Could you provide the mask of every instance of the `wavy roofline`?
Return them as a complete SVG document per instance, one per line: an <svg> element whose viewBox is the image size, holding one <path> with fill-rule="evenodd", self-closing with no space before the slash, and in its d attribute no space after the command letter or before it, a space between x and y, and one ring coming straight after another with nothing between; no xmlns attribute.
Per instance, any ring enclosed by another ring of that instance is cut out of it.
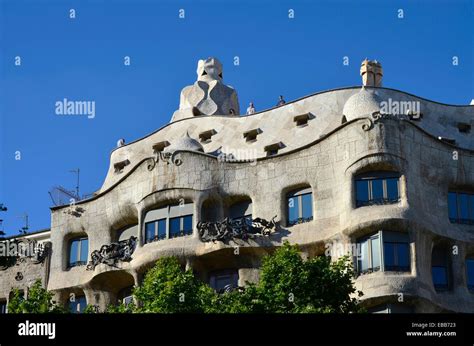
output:
<svg viewBox="0 0 474 346"><path fill-rule="evenodd" d="M314 96L335 91L347 90L354 89L358 89L362 88L362 84L358 86L354 86L329 89L304 96L294 100L286 103L282 106L275 106L255 113L250 115L239 115L235 116L225 115L204 115L193 117L186 118L171 122L167 124L144 136L123 145L119 147L114 148L110 153L110 155L115 151L119 149L133 144L149 137L160 131L165 128L173 124L191 119L200 118L216 117L235 118L241 118L250 117L273 110L277 108L281 108L286 106ZM365 86L365 88L370 89L380 90L380 89L393 91L397 92L413 97L432 103L444 106L453 107L474 107L474 105L462 105L448 104L440 102L421 97L407 92L392 88L382 87L369 87Z"/></svg>
<svg viewBox="0 0 474 346"><path fill-rule="evenodd" d="M277 157L282 157L306 149L319 143L331 136L343 128L356 122L369 120L373 121L370 115L363 117L358 117L338 126L334 129L311 142L299 147L286 152L267 157L260 157L255 159L255 161L261 161L273 159ZM149 156L141 160L134 166L122 177L103 191L93 197L76 202L74 205L84 204L100 198L105 195L110 191L111 191L132 174L140 165L149 160L155 159L155 156ZM431 138L436 140L441 144L459 150L468 152L470 154L474 155L474 150L472 149L465 148L439 140L436 136L431 134L419 126L408 120L402 119L401 121L409 124L419 131ZM181 153L189 153L206 157L218 160L218 157L207 153L185 150L177 150L171 155L175 155ZM71 206L68 204L50 207L50 210L54 211ZM224 162L229 165L236 164L247 164L250 162L241 160L242 161ZM389 121L397 121L394 119L388 118Z"/></svg>

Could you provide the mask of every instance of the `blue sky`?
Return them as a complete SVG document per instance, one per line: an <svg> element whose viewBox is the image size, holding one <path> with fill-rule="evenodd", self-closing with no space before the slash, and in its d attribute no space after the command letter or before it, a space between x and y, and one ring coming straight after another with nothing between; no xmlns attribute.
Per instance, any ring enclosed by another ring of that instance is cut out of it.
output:
<svg viewBox="0 0 474 346"><path fill-rule="evenodd" d="M474 1L451 0L447 1L206 1L97 1L0 0L0 201L9 208L0 214L6 234L17 234L24 222L21 216L27 212L31 231L49 227L51 201L48 192L53 185L62 185L73 190L76 178L69 170L79 167L81 171L81 193L90 193L100 188L108 168L110 152L122 136L128 142L143 136L167 123L178 106L180 89L195 82L197 59L217 56L224 65L224 82L236 88L242 111L253 100L258 111L272 107L281 93L288 101L323 90L360 84L359 67L365 57L381 61L384 69L384 86L402 90L436 101L451 104L467 104L474 98L473 69ZM63 99L96 101L96 115L93 120L83 116L55 116L55 102ZM131 56L131 66L123 66L124 56ZM295 19L288 19L288 9L295 9ZM240 56L240 66L233 66L233 56ZM76 10L76 19L69 19L70 8ZM452 66L453 55L459 58L459 66ZM179 9L185 9L185 19L178 18ZM21 56L21 66L15 66L15 56ZM404 19L398 19L398 9L404 10ZM343 66L343 56L349 57L349 66ZM21 160L15 160L15 151L21 151Z"/></svg>

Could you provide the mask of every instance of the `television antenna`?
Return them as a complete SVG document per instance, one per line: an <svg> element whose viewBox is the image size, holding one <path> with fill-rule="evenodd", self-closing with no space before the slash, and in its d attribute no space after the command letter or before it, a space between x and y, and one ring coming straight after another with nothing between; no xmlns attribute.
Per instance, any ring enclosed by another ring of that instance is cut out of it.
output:
<svg viewBox="0 0 474 346"><path fill-rule="evenodd" d="M26 213L23 214L25 215L19 216L19 217L24 219L25 223L25 226L20 229L19 232L21 234L26 235L29 229L29 221L28 214Z"/></svg>
<svg viewBox="0 0 474 346"><path fill-rule="evenodd" d="M78 168L68 171L76 174L76 185L74 190L69 190L65 187L58 185L59 186L54 186L48 192L54 205L55 206L59 206L69 204L73 204L76 202L81 200L80 193L80 169Z"/></svg>

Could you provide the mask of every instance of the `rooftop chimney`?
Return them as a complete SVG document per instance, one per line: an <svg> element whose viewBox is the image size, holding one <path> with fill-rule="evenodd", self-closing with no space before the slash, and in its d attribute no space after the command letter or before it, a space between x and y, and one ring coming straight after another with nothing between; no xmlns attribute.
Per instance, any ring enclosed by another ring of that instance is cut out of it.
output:
<svg viewBox="0 0 474 346"><path fill-rule="evenodd" d="M382 85L383 70L381 64L375 60L369 60L365 59L361 65L360 74L362 77L362 81L364 86L377 87L381 87Z"/></svg>

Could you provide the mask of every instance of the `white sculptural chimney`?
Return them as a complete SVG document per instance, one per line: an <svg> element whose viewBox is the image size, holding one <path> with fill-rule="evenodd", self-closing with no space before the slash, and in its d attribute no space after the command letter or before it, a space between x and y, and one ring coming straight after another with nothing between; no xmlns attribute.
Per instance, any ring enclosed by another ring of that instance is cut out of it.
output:
<svg viewBox="0 0 474 346"><path fill-rule="evenodd" d="M381 64L377 60L373 60L373 61L365 59L361 65L360 74L362 77L362 81L364 86L375 87L381 87L382 85L383 70Z"/></svg>

